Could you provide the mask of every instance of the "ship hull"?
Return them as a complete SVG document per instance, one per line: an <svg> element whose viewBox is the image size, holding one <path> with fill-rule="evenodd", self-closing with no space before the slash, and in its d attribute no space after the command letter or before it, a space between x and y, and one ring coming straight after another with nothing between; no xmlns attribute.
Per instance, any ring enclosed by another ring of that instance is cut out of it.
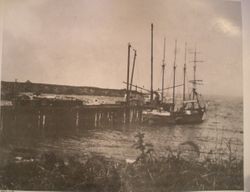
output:
<svg viewBox="0 0 250 192"><path fill-rule="evenodd" d="M203 111L195 111L194 113L188 114L180 112L172 114L168 116L156 114L147 113L142 115L143 123L154 124L198 124L203 122L205 118L205 112Z"/></svg>
<svg viewBox="0 0 250 192"><path fill-rule="evenodd" d="M189 114L179 114L179 115L177 114L175 118L176 125L177 124L195 124L202 123L204 121L205 117L205 112L202 111L200 112Z"/></svg>
<svg viewBox="0 0 250 192"><path fill-rule="evenodd" d="M153 124L175 124L175 118L174 120L173 116L163 116L151 114L143 114L142 117L142 122L145 123L152 125Z"/></svg>

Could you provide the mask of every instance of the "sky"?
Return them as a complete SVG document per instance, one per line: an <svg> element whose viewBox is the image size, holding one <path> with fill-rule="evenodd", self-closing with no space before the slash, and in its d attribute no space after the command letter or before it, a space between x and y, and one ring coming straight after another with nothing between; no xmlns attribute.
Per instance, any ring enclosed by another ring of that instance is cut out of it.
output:
<svg viewBox="0 0 250 192"><path fill-rule="evenodd" d="M150 25L154 22L154 89L161 88L161 68L163 56L163 46L164 36L166 40L166 77L165 81L166 87L172 85L174 53L174 44L177 39L177 72L177 84L182 83L184 58L184 46L186 41L188 46L188 52L192 52L196 46L199 52L198 59L205 61L197 64L197 78L203 80L203 85L198 88L203 94L242 96L242 35L241 4L237 1L208 0L97 0L7 0L3 2L2 67L2 80L9 81L24 81L28 80L38 83L62 84L80 86L94 86L106 88L122 88L126 86L121 82L126 81L127 59L127 48L129 41L137 52L134 83L145 88L150 88ZM192 79L193 54L188 53L187 60L188 81ZM133 57L133 52L131 52L131 64ZM179 93L183 89L178 89Z"/></svg>

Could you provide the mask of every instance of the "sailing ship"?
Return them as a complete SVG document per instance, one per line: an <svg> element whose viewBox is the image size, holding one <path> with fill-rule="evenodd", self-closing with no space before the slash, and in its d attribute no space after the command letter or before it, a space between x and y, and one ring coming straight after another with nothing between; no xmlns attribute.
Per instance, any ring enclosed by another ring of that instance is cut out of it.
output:
<svg viewBox="0 0 250 192"><path fill-rule="evenodd" d="M153 25L151 25L151 108L144 110L142 114L143 122L151 123L157 123L169 124L167 123L176 124L183 124L192 123L190 124L201 123L205 119L206 107L201 101L202 99L201 95L197 91L197 85L201 84L202 80L196 80L196 74L197 62L202 62L197 60L197 52L195 47L194 56L193 66L194 72L194 77L192 81L189 82L193 84L191 95L190 93L189 99L186 99L186 68L187 70L186 61L187 49L187 45L185 42L185 60L183 70L183 74L184 76L183 81L183 85L176 85L175 79L176 77L176 63L177 45L177 41L175 41L174 61L173 66L173 87L169 87L173 89L172 102L164 103L164 82L165 60L165 37L164 40L164 47L162 69L162 83L161 98L161 102L153 101L153 96L155 92L153 90L153 77L152 73L153 69ZM183 99L181 108L176 109L176 101L175 88L178 86L183 86Z"/></svg>

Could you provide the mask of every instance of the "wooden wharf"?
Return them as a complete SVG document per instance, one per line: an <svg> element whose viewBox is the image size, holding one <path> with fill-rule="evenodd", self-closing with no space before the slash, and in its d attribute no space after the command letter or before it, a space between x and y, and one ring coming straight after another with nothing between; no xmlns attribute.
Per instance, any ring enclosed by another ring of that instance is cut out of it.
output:
<svg viewBox="0 0 250 192"><path fill-rule="evenodd" d="M68 131L76 132L84 130L100 128L114 128L118 129L126 124L142 123L142 106L128 106L122 103L123 104L105 104L97 105L67 106L33 106L27 105L5 106L1 106L1 131L3 135L32 135L36 135L39 133L53 135L60 135L60 133L70 132Z"/></svg>

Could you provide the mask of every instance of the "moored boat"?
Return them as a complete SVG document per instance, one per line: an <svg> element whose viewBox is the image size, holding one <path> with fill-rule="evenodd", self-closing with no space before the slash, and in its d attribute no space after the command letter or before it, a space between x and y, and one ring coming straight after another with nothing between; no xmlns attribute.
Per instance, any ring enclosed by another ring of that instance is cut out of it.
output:
<svg viewBox="0 0 250 192"><path fill-rule="evenodd" d="M176 85L175 81L176 65L177 41L175 41L174 61L173 70L174 74L173 75L173 87L171 87L173 90L172 102L168 103L163 103L164 91L164 81L165 59L165 38L164 40L164 49L162 69L162 84L161 103L155 106L155 108L148 109L143 111L142 116L144 123L165 124L192 124L204 122L205 118L206 108L205 104L200 104L200 99L201 95L197 93L196 89L196 85L201 84L201 80L196 80L196 67L197 61L196 57L197 53L195 48L194 55L194 67L193 65L194 73L194 80L190 81L193 85L192 92L188 101L186 98L186 54L187 46L185 42L185 59L183 71L184 71L183 76L184 74L183 83L183 95L182 106L178 109L176 109L176 103L175 88L181 85ZM155 102L151 100L152 103L157 103ZM152 81L152 77L151 80Z"/></svg>

